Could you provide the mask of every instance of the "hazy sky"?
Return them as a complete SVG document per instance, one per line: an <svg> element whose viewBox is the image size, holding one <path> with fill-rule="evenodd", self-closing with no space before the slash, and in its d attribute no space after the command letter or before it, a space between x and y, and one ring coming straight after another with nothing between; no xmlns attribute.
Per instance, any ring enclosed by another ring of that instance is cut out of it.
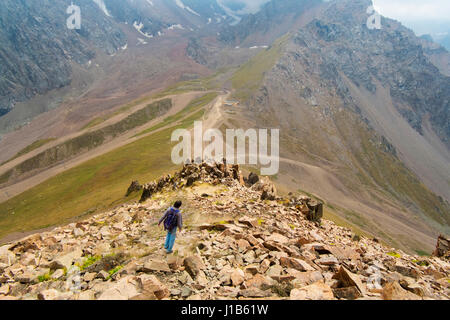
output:
<svg viewBox="0 0 450 320"><path fill-rule="evenodd" d="M450 22L450 0L373 0L374 6L382 15L394 18L401 21L433 21Z"/></svg>
<svg viewBox="0 0 450 320"><path fill-rule="evenodd" d="M425 33L430 33L435 34L440 32L443 33L450 32L450 0L372 0L376 10L384 16L400 21L406 26L413 29L418 35ZM261 5L269 1L270 0L243 0L247 5L247 11L256 12Z"/></svg>

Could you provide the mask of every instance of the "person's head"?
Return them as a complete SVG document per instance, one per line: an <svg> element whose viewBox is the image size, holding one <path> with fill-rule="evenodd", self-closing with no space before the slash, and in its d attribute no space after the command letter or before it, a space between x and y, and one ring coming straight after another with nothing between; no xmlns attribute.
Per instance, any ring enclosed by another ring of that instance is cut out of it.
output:
<svg viewBox="0 0 450 320"><path fill-rule="evenodd" d="M175 207L173 208L179 209L182 205L182 201L179 200L175 202L173 206Z"/></svg>

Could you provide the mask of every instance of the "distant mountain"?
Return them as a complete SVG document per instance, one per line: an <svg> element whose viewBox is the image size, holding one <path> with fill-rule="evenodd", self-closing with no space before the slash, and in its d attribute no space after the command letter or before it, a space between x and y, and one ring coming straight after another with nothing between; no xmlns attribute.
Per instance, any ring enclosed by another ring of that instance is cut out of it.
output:
<svg viewBox="0 0 450 320"><path fill-rule="evenodd" d="M65 13L68 6L67 1L61 0L48 0L26 1L4 0L0 8L0 67L0 115L5 114L13 108L16 102L24 101L38 94L44 94L50 90L66 86L71 82L71 62L83 65L96 56L95 50L100 50L107 54L112 54L127 42L121 30L107 17L93 1L87 0L77 1L83 10L83 20L81 30L69 30L66 26L66 19L70 16Z"/></svg>
<svg viewBox="0 0 450 320"><path fill-rule="evenodd" d="M0 8L0 40L2 44L0 51L0 117L12 110L17 103L26 101L37 95L42 95L52 90L69 86L73 79L73 69L75 65L85 67L101 53L111 56L127 47L128 39L127 33L135 33L139 38L141 43L146 44L148 40L164 35L166 31L176 29L192 32L194 36L200 29L203 34L215 35L218 26L235 22L240 16L217 0L80 0L75 4L81 8L81 30L69 30L66 26L68 2L64 0L40 0L26 1L4 0ZM47 111L47 108L34 111L34 115ZM240 8L234 3L233 8ZM30 120L25 117L22 121ZM6 129L0 126L0 130Z"/></svg>

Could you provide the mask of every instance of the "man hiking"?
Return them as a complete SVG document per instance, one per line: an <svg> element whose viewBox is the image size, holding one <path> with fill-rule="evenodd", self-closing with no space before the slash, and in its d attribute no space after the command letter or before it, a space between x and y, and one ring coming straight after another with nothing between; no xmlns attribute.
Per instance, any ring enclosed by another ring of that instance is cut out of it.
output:
<svg viewBox="0 0 450 320"><path fill-rule="evenodd" d="M176 201L173 206L168 209L160 220L158 226L164 221L164 227L167 231L167 235L164 247L168 255L174 251L172 251L176 237L177 229L182 230L182 217L181 213L179 209L183 203L180 201Z"/></svg>

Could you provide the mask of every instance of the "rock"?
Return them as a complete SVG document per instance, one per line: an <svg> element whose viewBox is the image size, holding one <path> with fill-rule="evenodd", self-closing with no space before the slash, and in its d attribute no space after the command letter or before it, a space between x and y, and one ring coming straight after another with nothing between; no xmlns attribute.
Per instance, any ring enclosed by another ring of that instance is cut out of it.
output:
<svg viewBox="0 0 450 320"><path fill-rule="evenodd" d="M415 279L419 278L420 275L418 271L415 269L409 266L408 266L400 261L396 261L396 262L393 267L395 271L405 276L415 278Z"/></svg>
<svg viewBox="0 0 450 320"><path fill-rule="evenodd" d="M84 281L89 282L93 281L96 277L97 273L91 272L93 273L90 273L88 272L84 274L83 279Z"/></svg>
<svg viewBox="0 0 450 320"><path fill-rule="evenodd" d="M245 275L243 271L240 269L235 269L231 274L230 278L231 276L232 285L234 286L238 286L243 283L245 279Z"/></svg>
<svg viewBox="0 0 450 320"><path fill-rule="evenodd" d="M423 287L417 283L412 280L404 279L398 281L402 288L415 294L421 297L424 297L425 295L425 291Z"/></svg>
<svg viewBox="0 0 450 320"><path fill-rule="evenodd" d="M90 290L88 290L81 292L78 296L78 300L86 301L91 300L95 300L95 292L94 292Z"/></svg>
<svg viewBox="0 0 450 320"><path fill-rule="evenodd" d="M341 267L338 272L334 275L333 275L332 279L335 279L339 281L339 288L354 287L355 287L359 290L361 294L365 294L365 288L360 279L358 275L352 273L345 268L341 266Z"/></svg>
<svg viewBox="0 0 450 320"><path fill-rule="evenodd" d="M12 252L9 250L11 246L7 245L0 247L0 263L3 263L9 266L13 265L16 261L16 255Z"/></svg>
<svg viewBox="0 0 450 320"><path fill-rule="evenodd" d="M247 240L241 239L237 242L238 247L241 252L246 250L250 247L250 243Z"/></svg>
<svg viewBox="0 0 450 320"><path fill-rule="evenodd" d="M172 289L171 291L170 289L170 295L173 296L177 297L181 295L181 290L176 289Z"/></svg>
<svg viewBox="0 0 450 320"><path fill-rule="evenodd" d="M10 286L7 284L3 284L5 285L0 286L0 295L8 295L10 291Z"/></svg>
<svg viewBox="0 0 450 320"><path fill-rule="evenodd" d="M248 288L255 287L260 289L265 290L271 287L275 282L274 280L266 276L259 274L257 274L250 279L246 281L245 282L245 286Z"/></svg>
<svg viewBox="0 0 450 320"><path fill-rule="evenodd" d="M59 297L60 293L56 290L54 289L50 289L42 291L38 294L38 299L41 300L55 300Z"/></svg>
<svg viewBox="0 0 450 320"><path fill-rule="evenodd" d="M385 300L419 300L422 298L421 297L410 292L402 288L399 283L396 281L395 282L391 282L386 284L383 288L382 294L382 298Z"/></svg>
<svg viewBox="0 0 450 320"><path fill-rule="evenodd" d="M362 295L359 289L355 286L350 286L352 287L334 288L332 289L333 293L336 298L341 299L354 300L362 296Z"/></svg>
<svg viewBox="0 0 450 320"><path fill-rule="evenodd" d="M181 284L186 285L184 284L189 284L193 282L193 280L189 274L185 271L183 271L182 275L178 277L178 280Z"/></svg>
<svg viewBox="0 0 450 320"><path fill-rule="evenodd" d="M271 277L276 276L280 276L283 270L283 268L279 265L276 264L276 265L271 266L266 273L267 275Z"/></svg>
<svg viewBox="0 0 450 320"><path fill-rule="evenodd" d="M201 290L208 286L208 282L209 283L204 272L202 271L200 271L196 278L196 283L193 284L193 288L198 289L196 290Z"/></svg>
<svg viewBox="0 0 450 320"><path fill-rule="evenodd" d="M295 278L292 282L293 286L296 288L300 288L309 285L318 281L323 280L323 277L320 271L310 271L308 272L296 272L295 274Z"/></svg>
<svg viewBox="0 0 450 320"><path fill-rule="evenodd" d="M218 295L221 296L225 297L234 298L239 294L239 288L231 287L220 287L217 292Z"/></svg>
<svg viewBox="0 0 450 320"><path fill-rule="evenodd" d="M243 217L238 220L238 222L251 228L257 228L259 226L258 221L257 219L252 219L248 217Z"/></svg>
<svg viewBox="0 0 450 320"><path fill-rule="evenodd" d="M84 236L85 232L82 230L78 228L75 228L73 232L74 236L76 237L80 237Z"/></svg>
<svg viewBox="0 0 450 320"><path fill-rule="evenodd" d="M136 192L137 192L143 189L143 188L139 183L138 181L132 181L132 182L127 190L126 195L124 196L128 197L131 193Z"/></svg>
<svg viewBox="0 0 450 320"><path fill-rule="evenodd" d="M124 262L125 258L124 253L120 253L116 255L110 255L103 257L90 266L86 268L86 272L95 272L97 273L103 270L108 271L109 271L119 266Z"/></svg>
<svg viewBox="0 0 450 320"><path fill-rule="evenodd" d="M134 297L140 295L137 289L137 285L136 280L134 276L129 276L119 280L117 283L115 283L102 293L98 298L98 300L128 300Z"/></svg>
<svg viewBox="0 0 450 320"><path fill-rule="evenodd" d="M192 294L192 290L188 287L183 287L181 291L181 296L182 298L186 298L190 296Z"/></svg>
<svg viewBox="0 0 450 320"><path fill-rule="evenodd" d="M270 261L268 259L264 259L261 263L260 265L259 272L262 273L266 273L270 266Z"/></svg>
<svg viewBox="0 0 450 320"><path fill-rule="evenodd" d="M102 270L96 275L96 279L97 278L104 280L107 280L109 277L109 273L104 270Z"/></svg>
<svg viewBox="0 0 450 320"><path fill-rule="evenodd" d="M75 260L81 257L83 253L81 249L77 248L71 252L60 256L51 261L48 267L53 270L60 269L65 269L63 268L69 269L72 265ZM44 265L45 268L48 265Z"/></svg>
<svg viewBox="0 0 450 320"><path fill-rule="evenodd" d="M143 272L171 272L171 270L167 262L159 260L154 260L150 259L144 263L144 265L142 269Z"/></svg>
<svg viewBox="0 0 450 320"><path fill-rule="evenodd" d="M260 200L275 200L277 191L275 186L268 178L264 177L254 184L251 188L256 191L262 191Z"/></svg>
<svg viewBox="0 0 450 320"><path fill-rule="evenodd" d="M179 269L183 262L182 259L176 256L169 256L167 262L168 265L171 270L175 270L174 271Z"/></svg>
<svg viewBox="0 0 450 320"><path fill-rule="evenodd" d="M287 244L289 242L289 238L286 237L278 233L273 233L265 240L268 241L273 241L282 244Z"/></svg>
<svg viewBox="0 0 450 320"><path fill-rule="evenodd" d="M260 265L254 264L253 265L249 265L244 268L244 272L247 273L248 273L252 275L256 275L259 271L260 267Z"/></svg>
<svg viewBox="0 0 450 320"><path fill-rule="evenodd" d="M286 257L281 257L280 260L280 264L285 267L288 268L292 268L301 271L314 271L315 269L307 263L304 261L299 259Z"/></svg>
<svg viewBox="0 0 450 320"><path fill-rule="evenodd" d="M309 201L307 204L309 210L306 216L309 221L318 222L320 223L321 219L323 216L323 204L315 201Z"/></svg>
<svg viewBox="0 0 450 320"><path fill-rule="evenodd" d="M293 300L333 300L334 296L331 288L322 281L319 281L307 286L297 289L293 289L290 294L290 299Z"/></svg>
<svg viewBox="0 0 450 320"><path fill-rule="evenodd" d="M251 171L247 179L247 183L251 186L255 184L259 181L259 176L256 174L252 172Z"/></svg>
<svg viewBox="0 0 450 320"><path fill-rule="evenodd" d="M24 273L20 274L15 277L15 281L24 284L29 284L33 283L36 279L37 277L33 274L31 272L25 271Z"/></svg>
<svg viewBox="0 0 450 320"><path fill-rule="evenodd" d="M252 287L252 288L240 290L238 295L242 296L246 298L261 298L270 297L272 294L271 290L266 290L264 291L258 288L254 287Z"/></svg>
<svg viewBox="0 0 450 320"><path fill-rule="evenodd" d="M339 261L332 255L324 255L314 261L316 264L325 265L334 265L339 264Z"/></svg>
<svg viewBox="0 0 450 320"><path fill-rule="evenodd" d="M450 258L450 239L442 235L438 235L440 236L438 237L436 247L433 253L434 256L439 257L447 257L447 259Z"/></svg>
<svg viewBox="0 0 450 320"><path fill-rule="evenodd" d="M152 295L153 295L158 299L160 300L165 298L169 296L169 291L166 286L161 283L154 275L142 275L138 277L138 283L141 290L143 294Z"/></svg>
<svg viewBox="0 0 450 320"><path fill-rule="evenodd" d="M51 276L51 278L56 280L62 278L64 275L64 271L63 269L59 269L55 271Z"/></svg>
<svg viewBox="0 0 450 320"><path fill-rule="evenodd" d="M194 256L187 257L184 261L183 265L184 265L186 270L190 275L191 277L196 278L200 271L206 269L206 267L200 257L196 255L192 255Z"/></svg>

